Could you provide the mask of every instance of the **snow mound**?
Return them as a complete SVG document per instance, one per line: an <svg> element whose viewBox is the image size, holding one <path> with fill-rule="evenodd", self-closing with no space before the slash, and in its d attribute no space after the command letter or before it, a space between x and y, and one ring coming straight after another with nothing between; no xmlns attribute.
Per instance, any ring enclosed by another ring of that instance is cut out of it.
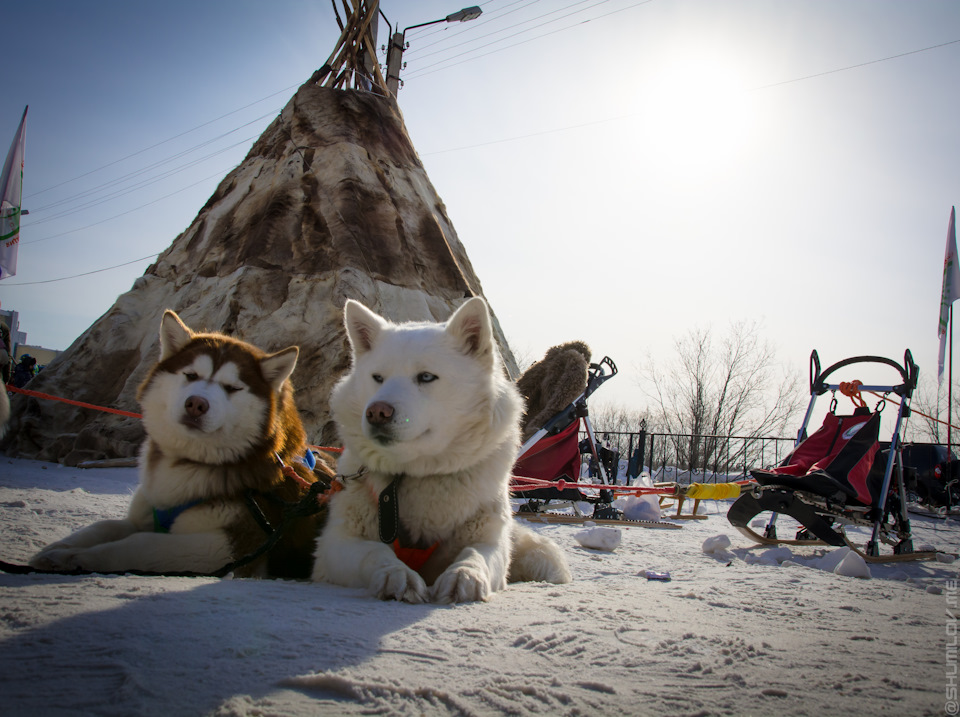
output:
<svg viewBox="0 0 960 717"><path fill-rule="evenodd" d="M862 557L854 551L847 549L848 551L841 561L832 572L838 575L868 579L872 578L871 571Z"/></svg>
<svg viewBox="0 0 960 717"><path fill-rule="evenodd" d="M817 560L813 562L812 567L815 567L826 572L834 572L846 556L851 551L849 547L841 547L826 554Z"/></svg>
<svg viewBox="0 0 960 717"><path fill-rule="evenodd" d="M654 496L650 495L646 496L640 495L638 496L629 496L616 501L616 507L622 511L625 519L639 521L661 521L661 513L658 499Z"/></svg>
<svg viewBox="0 0 960 717"><path fill-rule="evenodd" d="M573 537L580 545L586 548L611 552L621 545L622 533L621 529L606 527L595 527L576 533Z"/></svg>
<svg viewBox="0 0 960 717"><path fill-rule="evenodd" d="M706 539L702 545L702 551L707 554L715 554L723 552L732 545L729 537L723 533Z"/></svg>

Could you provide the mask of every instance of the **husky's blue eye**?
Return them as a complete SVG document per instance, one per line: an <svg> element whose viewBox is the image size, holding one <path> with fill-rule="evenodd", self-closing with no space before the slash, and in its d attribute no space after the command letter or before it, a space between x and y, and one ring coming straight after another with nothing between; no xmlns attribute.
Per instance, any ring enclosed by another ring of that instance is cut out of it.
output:
<svg viewBox="0 0 960 717"><path fill-rule="evenodd" d="M435 381L438 377L432 373L426 372L421 372L416 376L417 383L423 384L424 383L429 383Z"/></svg>
<svg viewBox="0 0 960 717"><path fill-rule="evenodd" d="M373 374L372 377L375 383L381 384L383 383L383 379L382 375L378 374Z"/></svg>
<svg viewBox="0 0 960 717"><path fill-rule="evenodd" d="M187 381L191 382L199 380L199 374L192 372L184 372L184 376L187 380Z"/></svg>

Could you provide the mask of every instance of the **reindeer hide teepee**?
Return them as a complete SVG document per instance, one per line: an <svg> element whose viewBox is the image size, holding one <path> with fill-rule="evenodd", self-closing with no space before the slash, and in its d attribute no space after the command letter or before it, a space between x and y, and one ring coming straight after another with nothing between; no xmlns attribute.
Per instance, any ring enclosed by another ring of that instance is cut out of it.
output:
<svg viewBox="0 0 960 717"><path fill-rule="evenodd" d="M482 294L481 285L409 138L395 100L387 91L378 70L367 70L372 38L364 21L377 7L355 2L333 56L295 95L253 146L242 164L228 174L191 224L104 315L29 384L32 390L137 412L135 390L158 355L158 331L163 310L171 307L193 328L222 331L272 351L296 343L302 351L293 377L297 402L311 441L324 445L337 441L326 404L330 388L350 362L340 314L347 298L355 298L393 320L443 320L466 297ZM74 464L81 460L134 455L144 435L139 421L45 400L16 396L12 429L3 443L7 453ZM497 326L507 368L516 376L516 365Z"/></svg>

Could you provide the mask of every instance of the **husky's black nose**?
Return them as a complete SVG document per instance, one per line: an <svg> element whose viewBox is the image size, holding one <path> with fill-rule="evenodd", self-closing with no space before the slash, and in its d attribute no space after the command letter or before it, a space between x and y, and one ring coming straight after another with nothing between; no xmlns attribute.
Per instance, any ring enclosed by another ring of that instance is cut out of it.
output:
<svg viewBox="0 0 960 717"><path fill-rule="evenodd" d="M368 406L366 410L366 416L368 423L374 426L380 426L386 424L391 420L394 413L394 407L388 403L381 401L376 401Z"/></svg>
<svg viewBox="0 0 960 717"><path fill-rule="evenodd" d="M186 412L190 417L199 418L208 412L209 408L209 403L205 398L198 396L190 396L186 401L184 407Z"/></svg>

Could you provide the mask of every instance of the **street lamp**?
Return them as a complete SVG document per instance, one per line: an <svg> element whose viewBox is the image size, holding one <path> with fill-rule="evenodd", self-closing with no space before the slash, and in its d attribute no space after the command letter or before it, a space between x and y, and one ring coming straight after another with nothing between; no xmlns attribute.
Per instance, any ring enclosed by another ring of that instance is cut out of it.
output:
<svg viewBox="0 0 960 717"><path fill-rule="evenodd" d="M405 34L408 30L441 23L465 22L476 19L482 14L482 9L477 6L471 6L449 15L444 18L407 27L401 32L393 32L387 52L387 75L386 80L388 88L395 98L399 88L399 75L402 63L402 55L407 46L405 42Z"/></svg>

